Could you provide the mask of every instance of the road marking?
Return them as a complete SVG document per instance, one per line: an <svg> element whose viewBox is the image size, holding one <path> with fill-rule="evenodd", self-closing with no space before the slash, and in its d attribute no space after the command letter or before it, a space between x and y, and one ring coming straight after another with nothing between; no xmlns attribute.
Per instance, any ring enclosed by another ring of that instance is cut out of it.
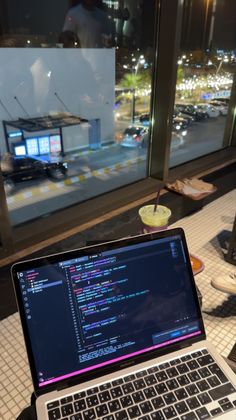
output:
<svg viewBox="0 0 236 420"><path fill-rule="evenodd" d="M39 187L33 187L29 190L22 192L17 193L13 196L7 198L7 202L9 206L20 201L24 201L28 198L32 198L34 196L38 196L50 191L54 191L78 183L80 183L90 178L94 177L98 177L102 175L106 175L123 169L132 165L141 163L147 159L144 155L143 157L139 157L127 160L123 162L114 164L114 165L96 170L91 171L81 175L73 176L62 181L54 183L52 182L47 185Z"/></svg>

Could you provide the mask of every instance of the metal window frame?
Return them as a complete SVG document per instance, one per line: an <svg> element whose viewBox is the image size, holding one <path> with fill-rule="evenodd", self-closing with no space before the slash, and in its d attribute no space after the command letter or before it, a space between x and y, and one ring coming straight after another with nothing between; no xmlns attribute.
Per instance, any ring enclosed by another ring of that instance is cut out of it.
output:
<svg viewBox="0 0 236 420"><path fill-rule="evenodd" d="M177 59L180 45L181 33L181 28L183 12L183 0L162 0L159 4L159 26L157 36L157 42L155 66L152 89L153 93L152 103L153 115L153 122L151 136L151 145L149 165L149 175L154 178L164 180L167 178L169 169L170 149L171 142L172 120L174 106L177 74Z"/></svg>
<svg viewBox="0 0 236 420"><path fill-rule="evenodd" d="M62 233L71 228L93 220L94 216L94 209L96 209L96 216L109 214L109 212L139 199L144 198L161 187L168 176L174 177L174 170L180 177L180 172L186 176L196 175L198 169L209 168L217 162L217 155L221 156L227 149L212 154L212 160L207 156L198 159L196 165L191 162L187 162L180 167L169 169L172 120L175 96L177 71L177 58L179 51L181 35L181 27L183 12L183 0L156 0L156 5L159 15L155 27L155 50L151 105L152 115L153 120L157 122L152 125L151 132L151 144L148 159L147 178L130 185L125 186L69 208L56 212L51 216L12 229L9 216L6 197L3 185L3 179L0 172L0 259L14 252L36 244L44 239L51 238L60 231ZM236 150L235 113L228 118L225 136L225 148ZM232 96L232 110L236 103L236 75Z"/></svg>

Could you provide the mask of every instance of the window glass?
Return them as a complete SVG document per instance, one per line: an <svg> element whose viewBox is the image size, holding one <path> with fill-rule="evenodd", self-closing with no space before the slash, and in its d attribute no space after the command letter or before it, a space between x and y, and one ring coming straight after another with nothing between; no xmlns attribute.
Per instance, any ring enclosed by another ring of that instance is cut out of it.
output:
<svg viewBox="0 0 236 420"><path fill-rule="evenodd" d="M236 63L236 41L235 30L236 8L235 0L184 0L180 53L178 59L177 79L175 103L173 120L172 143L170 161L170 167L207 154L222 149L227 117L229 113L229 105Z"/></svg>
<svg viewBox="0 0 236 420"><path fill-rule="evenodd" d="M1 164L11 224L15 226L54 212L146 177L149 140L150 103L156 11L156 0L90 0L72 1L22 0L20 8L17 0L3 0L0 7L1 14L0 27L0 115L1 125L0 142ZM19 169L19 159L33 158L23 171Z"/></svg>

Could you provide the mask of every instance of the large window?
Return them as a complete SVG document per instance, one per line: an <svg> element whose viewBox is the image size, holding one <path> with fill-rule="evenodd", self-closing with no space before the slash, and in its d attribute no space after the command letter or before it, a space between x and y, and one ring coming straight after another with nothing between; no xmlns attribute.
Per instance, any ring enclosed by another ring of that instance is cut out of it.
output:
<svg viewBox="0 0 236 420"><path fill-rule="evenodd" d="M147 177L147 160L149 145L150 100L154 50L154 38L156 11L156 2L152 0L135 0L103 1L93 0L69 1L22 0L20 7L17 1L4 0L2 7L2 22L0 34L0 118L1 122L0 135L1 166L11 225L17 226Z"/></svg>
<svg viewBox="0 0 236 420"><path fill-rule="evenodd" d="M234 0L185 0L183 8L181 43L178 61L177 79L175 105L173 121L172 151L169 165L174 166L179 164L221 149L225 146L224 141L224 135L227 118L229 114L229 105L236 64L236 55L235 51L236 43L235 29L236 7Z"/></svg>

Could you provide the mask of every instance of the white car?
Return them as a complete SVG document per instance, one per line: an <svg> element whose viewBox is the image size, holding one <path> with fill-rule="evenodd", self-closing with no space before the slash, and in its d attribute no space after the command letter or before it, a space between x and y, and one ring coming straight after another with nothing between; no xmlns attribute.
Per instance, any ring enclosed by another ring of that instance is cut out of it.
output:
<svg viewBox="0 0 236 420"><path fill-rule="evenodd" d="M208 117L215 118L219 116L220 114L220 110L218 109L219 108L210 104L200 103L196 105L195 104L196 109L197 109L206 113L207 113Z"/></svg>
<svg viewBox="0 0 236 420"><path fill-rule="evenodd" d="M225 116L226 115L228 114L228 106L225 104L220 103L220 101L213 101L209 102L209 105L211 105L215 107L217 108L215 109L218 109L220 114Z"/></svg>
<svg viewBox="0 0 236 420"><path fill-rule="evenodd" d="M140 148L147 147L148 145L148 129L144 127L140 126L128 126L130 127L126 128L123 134L123 137L120 143L121 146L129 148Z"/></svg>

